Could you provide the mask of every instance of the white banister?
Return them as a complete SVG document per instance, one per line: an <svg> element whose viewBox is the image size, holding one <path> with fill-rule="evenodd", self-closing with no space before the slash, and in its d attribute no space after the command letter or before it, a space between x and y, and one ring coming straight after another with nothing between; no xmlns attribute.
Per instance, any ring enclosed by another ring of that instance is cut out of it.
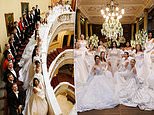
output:
<svg viewBox="0 0 154 115"><path fill-rule="evenodd" d="M62 82L58 84L54 90L55 93L61 86L65 85L70 86L75 89L75 86L71 84L68 82Z"/></svg>
<svg viewBox="0 0 154 115"><path fill-rule="evenodd" d="M74 59L73 51L75 50L72 49L68 49L64 51L59 54L54 60L51 64L49 68L49 72L48 72L50 76L49 75L50 79L51 80L54 75L55 72L60 63L61 63L65 60L72 59Z"/></svg>
<svg viewBox="0 0 154 115"><path fill-rule="evenodd" d="M62 13L62 14L57 17L59 18L55 18L57 19L53 22L53 24L50 29L49 32L48 46L50 43L51 41L52 43L53 38L57 35L59 31L66 30L70 30L74 31L75 24L74 26L75 22L75 12L71 12L67 13ZM68 16L70 18L67 18ZM65 16L66 18L64 18Z"/></svg>
<svg viewBox="0 0 154 115"><path fill-rule="evenodd" d="M55 12L55 14L50 15L48 19L48 24L40 26L39 34L41 39L42 39L41 52L42 65L42 69L45 85L46 95L47 101L49 105L49 114L56 115L62 115L62 112L58 103L56 97L54 93L54 91L50 83L49 77L50 75L47 71L47 54L50 42L52 42L52 41L58 32L62 31L66 29L70 29L74 31L75 15L75 13L73 12L61 13L63 12ZM29 62L25 60L31 60L31 55L34 47L36 43L36 41L34 39L34 34L33 36L30 40L30 41L27 45L22 56L22 61L21 59L19 65L25 66L25 63ZM64 17L66 17L67 18L63 20ZM23 56L26 55L27 57ZM25 82L27 81L22 81Z"/></svg>
<svg viewBox="0 0 154 115"><path fill-rule="evenodd" d="M46 88L46 94L48 102L50 106L48 107L52 107L49 109L53 109L54 114L57 115L61 115L62 113L62 112L56 98L52 87L51 86L49 78L49 74L50 75L47 71L47 67L46 63L47 59L47 53L50 42L54 37L53 38L54 33L59 34L57 33L56 32L58 27L62 26L62 25L67 23L71 23L72 22L68 21L59 22L59 17L62 17L60 16L64 14L58 14L56 18L51 21L53 22L49 21L50 22L52 23L49 23L49 24L45 26L40 28L40 31L41 35L40 33L42 40L42 45L41 49L42 55L42 68L44 79L45 84ZM69 13L69 15L71 14L75 14L73 13ZM74 20L73 24L75 22ZM61 31L60 29L59 31Z"/></svg>

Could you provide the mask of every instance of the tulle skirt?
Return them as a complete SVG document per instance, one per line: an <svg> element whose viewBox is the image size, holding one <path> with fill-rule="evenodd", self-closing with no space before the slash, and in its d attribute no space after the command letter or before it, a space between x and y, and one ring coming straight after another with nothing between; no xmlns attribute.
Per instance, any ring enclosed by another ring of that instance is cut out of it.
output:
<svg viewBox="0 0 154 115"><path fill-rule="evenodd" d="M93 76L93 80L92 78L88 83L87 81L87 85L81 90L83 91L78 92L77 97L78 98L77 103L77 111L79 111L80 112L89 110L94 109L104 109L111 108L115 107L118 103L118 101L115 95L114 89L113 85L110 84L113 84L109 78L104 74L104 75L97 75Z"/></svg>
<svg viewBox="0 0 154 115"><path fill-rule="evenodd" d="M48 105L46 99L44 98L39 97L37 94L32 94L32 95L29 100L26 111L26 114L24 115L47 115L48 111Z"/></svg>

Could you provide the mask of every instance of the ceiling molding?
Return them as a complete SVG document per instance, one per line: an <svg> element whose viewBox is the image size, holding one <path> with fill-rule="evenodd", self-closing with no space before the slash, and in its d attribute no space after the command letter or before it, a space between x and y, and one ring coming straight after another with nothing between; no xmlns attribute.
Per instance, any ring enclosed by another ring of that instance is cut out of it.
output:
<svg viewBox="0 0 154 115"><path fill-rule="evenodd" d="M154 0L115 0L119 3L119 7L124 7L125 11L125 15L124 13L123 17L120 22L126 24L136 23L135 22L137 17L143 17L144 11L145 8L149 8L153 6L154 4ZM106 6L106 1L111 1L109 0L96 0L92 1L88 0L78 0L78 9L80 9L80 12L81 10L83 16L88 19L89 23L100 24L104 23L103 22L103 16L101 19L101 15L100 10L104 7Z"/></svg>

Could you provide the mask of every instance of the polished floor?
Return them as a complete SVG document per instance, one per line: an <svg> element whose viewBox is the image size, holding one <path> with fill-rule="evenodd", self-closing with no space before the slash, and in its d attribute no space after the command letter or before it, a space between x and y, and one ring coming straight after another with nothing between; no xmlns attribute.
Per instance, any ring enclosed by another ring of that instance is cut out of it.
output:
<svg viewBox="0 0 154 115"><path fill-rule="evenodd" d="M100 110L93 110L85 112L79 113L77 114L80 115L154 115L154 111L143 111L137 108L122 106L124 105L120 105L112 109Z"/></svg>

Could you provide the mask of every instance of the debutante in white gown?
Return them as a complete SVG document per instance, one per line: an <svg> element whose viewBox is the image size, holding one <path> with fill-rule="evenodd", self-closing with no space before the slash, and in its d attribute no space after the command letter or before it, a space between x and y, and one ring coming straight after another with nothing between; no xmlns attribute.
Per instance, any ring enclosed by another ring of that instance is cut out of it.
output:
<svg viewBox="0 0 154 115"><path fill-rule="evenodd" d="M150 67L149 74L147 77L147 81L149 88L150 88L154 90L154 54L152 54L150 55L151 61Z"/></svg>
<svg viewBox="0 0 154 115"><path fill-rule="evenodd" d="M113 75L114 75L114 74L118 69L118 63L119 63L121 58L120 57L120 50L115 48L111 49L110 48L108 55L107 61L111 63L111 71Z"/></svg>
<svg viewBox="0 0 154 115"><path fill-rule="evenodd" d="M151 54L150 57L151 61L149 73L146 77L146 81L141 82L141 83L137 91L136 90L136 95L134 97L134 102L136 102L141 110L154 110L154 70L153 72L154 68L154 54ZM145 71L144 69L143 71Z"/></svg>
<svg viewBox="0 0 154 115"><path fill-rule="evenodd" d="M82 57L85 58L85 52L89 51L88 50L86 47L87 45L87 41L85 40L80 40L79 43L79 48L82 53Z"/></svg>
<svg viewBox="0 0 154 115"><path fill-rule="evenodd" d="M74 61L75 79L76 86L79 87L86 83L87 82L88 74L88 69L85 62L84 58L82 56L83 52L79 49L75 49L74 52L74 58L75 56Z"/></svg>
<svg viewBox="0 0 154 115"><path fill-rule="evenodd" d="M115 95L113 84L109 78L108 75L102 66L101 67L97 66L94 73L93 71L91 75L92 79L88 81L86 86L82 88L82 92L78 93L77 98L77 111L80 112L81 112L94 109L104 109L111 108L115 107L118 103L117 99Z"/></svg>
<svg viewBox="0 0 154 115"><path fill-rule="evenodd" d="M138 94L139 96L135 99L139 99L135 101L137 102L140 109L145 110L154 110L154 54L152 54L150 55L151 63L149 66L150 66L149 75L148 73L146 84L143 84L138 91L137 95Z"/></svg>
<svg viewBox="0 0 154 115"><path fill-rule="evenodd" d="M75 59L74 58L75 73L75 79L76 85L82 85L87 82L88 74L88 68L86 64L85 57L85 55L87 51L86 44L87 44L85 40L80 40L79 43L80 48L79 49L75 49L74 51L74 55Z"/></svg>
<svg viewBox="0 0 154 115"><path fill-rule="evenodd" d="M136 76L136 73L134 73L134 69L136 68L129 68L129 65L125 70L118 72L115 73L116 83L116 95L118 96L120 104L122 104L128 106L136 107L137 105L138 104L134 103L133 98L135 95L138 88Z"/></svg>
<svg viewBox="0 0 154 115"><path fill-rule="evenodd" d="M30 98L27 106L26 113L25 115L47 115L48 111L48 106L45 96L44 90L42 90L42 89L38 87L33 87L39 92L35 93L37 94L33 93Z"/></svg>
<svg viewBox="0 0 154 115"><path fill-rule="evenodd" d="M147 41L145 44L144 58L145 65L144 70L145 68L145 74L148 74L150 70L151 59L150 58L151 52L154 51L154 42L153 44L154 39L150 39L152 40Z"/></svg>
<svg viewBox="0 0 154 115"><path fill-rule="evenodd" d="M91 70L93 65L94 65L95 61L94 62L94 57L96 53L95 51L89 51L85 52L85 59L84 59L87 67L88 69L89 74Z"/></svg>
<svg viewBox="0 0 154 115"><path fill-rule="evenodd" d="M145 77L144 72L145 74L144 69L144 65L145 67L144 60L144 53L143 52L139 52L135 54L136 66L135 64L137 72L137 76L141 78L143 80L145 80Z"/></svg>

